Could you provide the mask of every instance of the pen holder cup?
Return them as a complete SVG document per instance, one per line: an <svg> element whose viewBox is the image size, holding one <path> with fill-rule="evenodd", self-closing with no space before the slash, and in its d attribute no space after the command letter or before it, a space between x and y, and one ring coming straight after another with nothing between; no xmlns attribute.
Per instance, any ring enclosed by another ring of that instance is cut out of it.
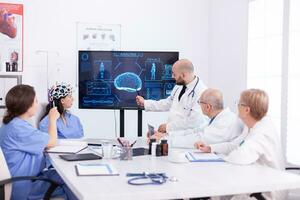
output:
<svg viewBox="0 0 300 200"><path fill-rule="evenodd" d="M120 156L120 160L132 160L132 153L133 155L132 147L128 146L123 146L125 147L121 147Z"/></svg>

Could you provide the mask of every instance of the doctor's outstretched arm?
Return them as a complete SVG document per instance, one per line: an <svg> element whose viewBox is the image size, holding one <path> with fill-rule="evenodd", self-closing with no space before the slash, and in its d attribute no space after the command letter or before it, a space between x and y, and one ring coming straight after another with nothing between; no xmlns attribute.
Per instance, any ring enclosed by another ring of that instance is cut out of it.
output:
<svg viewBox="0 0 300 200"><path fill-rule="evenodd" d="M203 128L208 125L208 119L207 117L203 115L200 105L197 103L193 103L193 107L185 110L181 113L181 117L171 121L172 122L167 123L167 132L179 130L191 129L198 128L202 129Z"/></svg>
<svg viewBox="0 0 300 200"><path fill-rule="evenodd" d="M143 97L138 95L136 97L136 102L139 107L144 108L144 101L145 101Z"/></svg>

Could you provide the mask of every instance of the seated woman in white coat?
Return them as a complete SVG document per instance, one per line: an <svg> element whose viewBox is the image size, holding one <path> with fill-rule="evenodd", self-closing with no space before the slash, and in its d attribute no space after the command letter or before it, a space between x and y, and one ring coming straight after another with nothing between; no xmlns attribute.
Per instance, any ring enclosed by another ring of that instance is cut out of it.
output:
<svg viewBox="0 0 300 200"><path fill-rule="evenodd" d="M242 134L237 138L231 142L208 145L202 142L197 142L194 146L204 152L214 152L224 154L226 155L224 159L231 163L245 165L256 163L257 165L262 165L281 170L284 170L284 164L283 153L281 147L280 137L273 124L270 119L266 116L268 109L268 96L264 91L257 89L251 89L241 92L238 108L239 116L246 126L245 127ZM262 195L267 199L284 199L284 192L267 192Z"/></svg>
<svg viewBox="0 0 300 200"><path fill-rule="evenodd" d="M241 120L237 116L236 114L232 112L228 107L224 109L223 96L220 90L209 88L204 91L198 101L201 107L202 112L210 119L209 123L206 127L202 128L188 129L180 131L171 131L167 134L157 132L153 137L159 139L163 136L167 135L169 140L172 147L193 148L196 141L202 141L206 144L213 144L218 143L227 142L232 140L241 134L244 126Z"/></svg>

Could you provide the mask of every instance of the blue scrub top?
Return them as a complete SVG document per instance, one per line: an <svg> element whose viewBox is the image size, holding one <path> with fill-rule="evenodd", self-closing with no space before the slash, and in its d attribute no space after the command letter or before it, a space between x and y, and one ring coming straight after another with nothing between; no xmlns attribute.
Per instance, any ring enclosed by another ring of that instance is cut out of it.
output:
<svg viewBox="0 0 300 200"><path fill-rule="evenodd" d="M61 117L57 120L57 130L58 138L61 139L74 139L83 137L83 128L80 121L78 117L68 112L63 113L65 114L66 123L65 125ZM49 119L48 115L42 119L39 124L39 128L41 131L48 132Z"/></svg>
<svg viewBox="0 0 300 200"><path fill-rule="evenodd" d="M19 176L35 176L45 167L45 162L43 152L49 140L49 134L44 132L40 131L32 126L29 122L18 117L16 117L7 124L2 126L0 129L0 145L4 154L6 161L12 177ZM31 189L32 185L32 181L22 181L13 183L12 199L25 199L28 195Z"/></svg>

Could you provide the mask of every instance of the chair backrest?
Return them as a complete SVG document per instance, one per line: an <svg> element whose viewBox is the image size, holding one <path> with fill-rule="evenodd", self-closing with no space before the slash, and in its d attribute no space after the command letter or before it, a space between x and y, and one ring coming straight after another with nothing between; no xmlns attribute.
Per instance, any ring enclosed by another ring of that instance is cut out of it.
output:
<svg viewBox="0 0 300 200"><path fill-rule="evenodd" d="M11 177L6 161L1 148L0 146L0 164L1 162L0 167L0 180L2 180L6 179L11 178ZM5 196L5 200L9 200L11 195L12 185L10 184L6 184L4 190Z"/></svg>

